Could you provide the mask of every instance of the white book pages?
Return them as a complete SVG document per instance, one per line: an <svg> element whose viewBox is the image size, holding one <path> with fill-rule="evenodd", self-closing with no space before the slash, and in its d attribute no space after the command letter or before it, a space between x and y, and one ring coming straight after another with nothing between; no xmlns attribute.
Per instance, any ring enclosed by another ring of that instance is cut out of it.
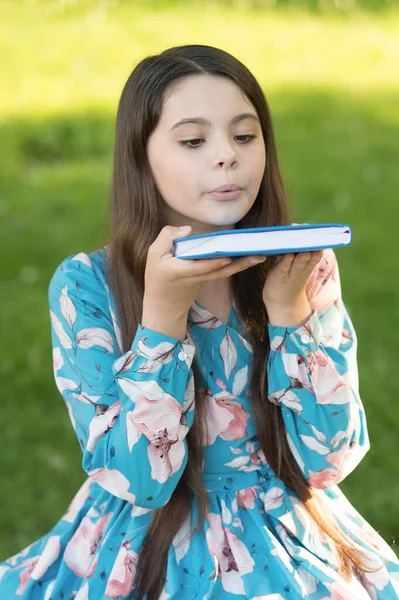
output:
<svg viewBox="0 0 399 600"><path fill-rule="evenodd" d="M310 247L315 248L334 247L349 243L351 238L350 229L346 226L330 226L326 227L305 228L301 229L295 228L283 230L258 231L243 233L236 232L230 233L221 233L221 235L212 235L195 239L184 239L176 241L174 255L179 257L189 255L191 256L221 252L226 253L246 252L251 253L263 253L280 251L285 252L293 251L297 252Z"/></svg>

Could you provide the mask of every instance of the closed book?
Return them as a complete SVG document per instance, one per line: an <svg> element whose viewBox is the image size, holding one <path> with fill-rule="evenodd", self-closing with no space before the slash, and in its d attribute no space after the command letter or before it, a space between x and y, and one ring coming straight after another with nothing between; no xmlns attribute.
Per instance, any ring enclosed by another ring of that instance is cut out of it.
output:
<svg viewBox="0 0 399 600"><path fill-rule="evenodd" d="M231 257L258 254L270 255L302 252L342 246L351 243L351 230L348 224L330 223L308 224L226 230L178 238L173 241L173 256L183 259L190 259L213 258L227 256Z"/></svg>

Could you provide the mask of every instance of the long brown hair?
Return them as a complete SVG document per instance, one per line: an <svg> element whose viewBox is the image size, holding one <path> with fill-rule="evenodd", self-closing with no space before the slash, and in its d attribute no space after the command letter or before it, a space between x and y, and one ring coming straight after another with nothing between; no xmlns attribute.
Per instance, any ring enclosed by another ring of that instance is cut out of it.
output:
<svg viewBox="0 0 399 600"><path fill-rule="evenodd" d="M185 45L168 49L158 55L146 57L135 67L124 87L117 112L111 206L112 230L109 246L110 256L109 282L118 308L122 334L123 352L129 350L142 314L145 266L148 248L166 224L163 220L163 200L154 182L146 154L147 140L159 122L165 93L187 76L206 74L228 78L238 85L255 108L260 119L265 145L267 163L257 198L249 212L234 226L238 228L284 225L292 222L278 161L269 107L262 90L255 78L243 64L227 52L206 45ZM269 346L267 313L261 295L265 278L274 261L269 261L231 276L233 296L239 317L247 327L253 352L250 386L259 443L267 461L275 473L301 500L330 543L344 578L350 580L353 572L372 572L362 562L360 554L323 504L322 495L307 484L299 470L287 442L280 407L267 399L267 362ZM141 547L133 597L141 600L146 593L148 600L158 600L164 585L168 550L179 528L189 514L194 496L198 507L195 532L202 527L208 510L208 497L201 478L204 440L205 411L199 390L200 379L194 356L192 366L196 391L194 423L187 436L189 458L181 479L167 504L162 508L154 510L149 529Z"/></svg>

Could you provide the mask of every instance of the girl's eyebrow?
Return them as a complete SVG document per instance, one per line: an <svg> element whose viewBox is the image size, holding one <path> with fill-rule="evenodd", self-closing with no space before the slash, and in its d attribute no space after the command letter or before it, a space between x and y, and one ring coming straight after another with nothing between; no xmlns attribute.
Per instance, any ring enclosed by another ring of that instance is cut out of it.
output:
<svg viewBox="0 0 399 600"><path fill-rule="evenodd" d="M211 126L211 121L208 120L201 117L194 117L190 118L185 118L179 121L172 126L170 130L172 130L181 126L189 123L202 125L207 126ZM233 125L245 119L251 119L256 121L260 123L258 116L252 113L244 113L238 115L231 119L230 124Z"/></svg>

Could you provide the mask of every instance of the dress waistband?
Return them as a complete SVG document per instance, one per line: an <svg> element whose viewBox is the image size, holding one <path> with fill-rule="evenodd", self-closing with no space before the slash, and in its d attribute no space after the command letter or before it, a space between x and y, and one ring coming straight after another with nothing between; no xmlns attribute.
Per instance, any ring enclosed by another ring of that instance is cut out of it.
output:
<svg viewBox="0 0 399 600"><path fill-rule="evenodd" d="M272 479L275 475L268 472L266 468L265 469L246 472L236 472L233 474L222 474L202 473L202 480L207 491L214 492L234 492L256 485L261 485L266 481Z"/></svg>

